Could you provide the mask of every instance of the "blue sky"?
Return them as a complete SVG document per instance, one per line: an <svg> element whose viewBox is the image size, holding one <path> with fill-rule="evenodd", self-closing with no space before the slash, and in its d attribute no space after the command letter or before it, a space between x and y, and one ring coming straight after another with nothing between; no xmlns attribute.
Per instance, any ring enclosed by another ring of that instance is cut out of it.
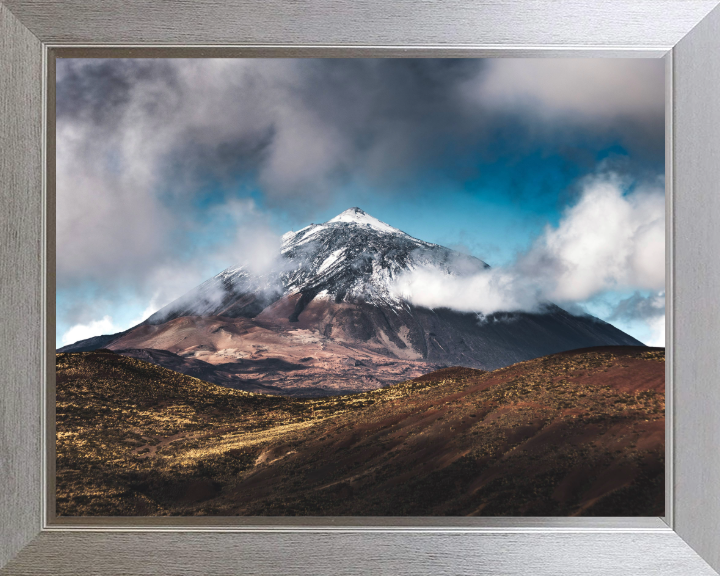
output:
<svg viewBox="0 0 720 576"><path fill-rule="evenodd" d="M273 250L283 232L327 220L353 205L418 238L465 251L517 276L531 274L531 263L552 260L564 273L526 281L568 309L593 313L646 342L661 344L664 307L661 248L664 147L663 61L630 59L604 60L90 60L60 59L57 68L57 344L127 328L224 267ZM632 234L613 232L612 222L621 222Z"/></svg>

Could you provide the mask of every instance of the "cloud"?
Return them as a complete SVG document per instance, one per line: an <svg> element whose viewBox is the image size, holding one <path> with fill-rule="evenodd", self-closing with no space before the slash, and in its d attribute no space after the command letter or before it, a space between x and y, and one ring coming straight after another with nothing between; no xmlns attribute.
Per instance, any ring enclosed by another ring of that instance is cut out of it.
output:
<svg viewBox="0 0 720 576"><path fill-rule="evenodd" d="M322 200L333 191L333 186L354 175L403 171L403 166L420 157L431 158L426 145L441 134L452 138L465 125L457 103L456 80L474 73L485 64L482 60L439 61L427 60L361 60L202 59L144 60L61 60L58 65L57 121L76 132L75 140L66 132L59 136L60 150L73 141L83 147L80 162L96 166L111 178L110 161L122 172L128 168L152 178L171 179L175 196L194 188L210 175L232 181L241 173L252 173L271 199L291 201L297 195Z"/></svg>
<svg viewBox="0 0 720 576"><path fill-rule="evenodd" d="M169 256L189 250L182 230L193 231L193 213L203 209L196 203L213 189L220 199L246 195L258 186L267 208L280 210L303 222L315 207L327 205L345 183L379 188L387 195L406 193L432 177L462 180L475 171L483 149L510 159L542 141L547 146L548 136L525 128L520 136L516 125L554 109L553 125L563 132L559 153L577 154L565 141L577 139L575 116L622 116L622 121L594 126L592 133L612 141L617 130L637 135L646 116L656 117L663 105L662 70L655 62L636 60L484 60L366 59L336 60L226 59L106 60L59 59L57 69L57 196L58 282L63 286L84 275L133 281ZM525 105L524 114L497 116L498 107L519 105Z"/></svg>
<svg viewBox="0 0 720 576"><path fill-rule="evenodd" d="M252 274L261 275L278 270L280 252L282 241L281 237L272 231L269 219L265 214L258 209L254 201L245 199L234 199L226 202L211 211L213 222L225 220L229 225L230 233L227 238L212 254L208 254L207 258L221 262L228 262L245 266Z"/></svg>
<svg viewBox="0 0 720 576"><path fill-rule="evenodd" d="M516 274L514 270L506 268L490 268L482 271L457 269L453 262L449 262L447 267L422 266L400 275L392 285L392 292L394 296L408 300L416 305L431 308L448 308L466 312L475 312L487 315L500 311L529 311L539 309L540 303L536 287Z"/></svg>
<svg viewBox="0 0 720 576"><path fill-rule="evenodd" d="M636 290L630 297L620 300L608 318L609 321L620 321L630 324L645 326L649 332L649 336L645 338L645 343L649 346L665 346L665 290L644 294Z"/></svg>
<svg viewBox="0 0 720 576"><path fill-rule="evenodd" d="M534 124L552 111L552 124L560 133L559 154L579 154L567 141L587 138L588 133L577 129L578 119L599 117L605 120L593 126L593 136L604 135L609 144L618 134L635 135L663 127L663 62L625 59L434 60L430 59L397 59L306 60L257 59L87 60L61 59L58 63L57 110L60 161L77 160L70 167L71 183L87 169L94 177L87 184L94 194L107 193L103 176L112 182L107 194L122 195L132 186L138 196L162 182L164 193L176 200L197 190L210 179L221 179L231 187L249 177L259 184L272 204L291 203L295 209L327 202L343 183L358 181L383 187L392 193L409 184L417 184L418 168L441 168L463 178L488 144L509 157L547 140L548 134L538 132Z"/></svg>
<svg viewBox="0 0 720 576"><path fill-rule="evenodd" d="M264 204L303 219L311 207L330 201L338 184L357 174L402 173L402 158L414 157L443 124L454 91L441 89L445 81L451 82L454 68L477 67L479 63L429 64L401 61L327 61L259 59L88 60L60 59L57 68L57 280L60 289L91 282L110 290L122 285L138 286L174 274L169 268L195 268L188 262L209 218L221 219L221 205L234 212L233 198L247 196L260 185ZM277 242L268 225L259 230L257 209L252 218L241 220L245 236L232 239L233 246L247 255ZM406 105L413 97L417 101L411 112ZM256 248L251 241L254 237L264 241Z"/></svg>
<svg viewBox="0 0 720 576"><path fill-rule="evenodd" d="M542 287L542 291L549 299L561 301L584 301L601 292L631 288L663 289L665 280L665 201L663 187L641 187L626 194L629 184L613 174L600 174L583 179L580 201L567 210L557 228L548 226L543 235L530 251L519 259L517 266L523 276L535 279Z"/></svg>
<svg viewBox="0 0 720 576"><path fill-rule="evenodd" d="M606 292L631 289L663 290L665 278L664 231L664 190L657 186L641 186L628 191L629 183L613 174L600 174L584 179L580 199L575 205L567 209L556 227L548 226L528 251L508 265L470 273L455 270L452 274L430 267L420 268L400 276L395 283L396 293L405 297L417 305L434 308L443 307L486 314L503 311L535 311L548 302L567 304L569 308ZM616 314L625 314L638 303L628 301ZM665 307L654 300L646 306Z"/></svg>
<svg viewBox="0 0 720 576"><path fill-rule="evenodd" d="M87 246L83 261L89 268L73 272L68 266L62 270L68 277L58 283L59 295L74 295L70 303L58 308L58 314L66 325L88 325L105 312L133 306L150 307L152 312L174 300L211 276L230 266L243 265L256 274L263 274L276 266L281 240L272 230L268 218L260 211L252 200L231 201L207 211L204 222L196 223L181 232L190 236L188 240L176 239L177 230L169 228L163 232L163 243L151 256L146 253L151 247L130 239L125 243L125 235L132 236L132 224L125 229L120 224L114 231L112 221L107 227L97 230L97 235L112 234L118 244L109 246L94 254L92 245ZM93 244L96 240L91 231L86 231L77 241ZM80 280L74 286L73 281L76 277Z"/></svg>
<svg viewBox="0 0 720 576"><path fill-rule="evenodd" d="M665 314L647 320L646 322L651 332L651 336L644 341L647 346L665 347L666 343L665 332Z"/></svg>
<svg viewBox="0 0 720 576"><path fill-rule="evenodd" d="M98 335L103 334L112 334L121 330L114 325L111 317L106 315L102 319L93 321L86 324L78 324L73 326L65 332L61 338L62 345L66 345Z"/></svg>
<svg viewBox="0 0 720 576"><path fill-rule="evenodd" d="M664 61L660 59L611 59L603 58L581 59L552 58L548 59L492 59L481 74L468 80L462 88L466 101L480 108L502 114L521 118L526 126L526 137L558 138L567 144L565 153L576 157L584 155L582 148L575 149L568 138L573 129L578 131L575 140L594 139L605 134L612 134L637 158L655 157L662 154L664 149L664 82L665 78Z"/></svg>
<svg viewBox="0 0 720 576"><path fill-rule="evenodd" d="M513 110L522 109L550 120L569 116L585 122L598 122L620 117L644 117L664 115L664 62L660 59L575 59L554 58L550 59L502 59L490 60L483 74L468 81L464 87L467 98L498 108Z"/></svg>
<svg viewBox="0 0 720 576"><path fill-rule="evenodd" d="M618 303L609 318L613 320L619 319L628 321L654 319L660 317L664 318L665 310L665 290L644 295L638 291L634 292L630 297L623 299Z"/></svg>
<svg viewBox="0 0 720 576"><path fill-rule="evenodd" d="M158 308L154 299L152 299L147 307L136 317L129 322L125 323L117 322L109 315L105 315L100 319L74 325L64 332L60 339L62 345L66 345L95 336L117 333L127 329L140 323L150 316Z"/></svg>

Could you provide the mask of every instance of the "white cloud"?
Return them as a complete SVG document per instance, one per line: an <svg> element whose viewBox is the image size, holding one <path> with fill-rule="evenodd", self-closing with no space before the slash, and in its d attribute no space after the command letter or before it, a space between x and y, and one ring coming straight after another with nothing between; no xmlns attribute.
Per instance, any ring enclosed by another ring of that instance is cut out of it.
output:
<svg viewBox="0 0 720 576"><path fill-rule="evenodd" d="M540 283L543 294L551 300L576 302L586 300L601 292L628 288L658 290L663 289L665 280L665 205L664 192L661 187L647 188L624 194L628 184L614 174L605 174L586 178L582 184L583 190L579 203L567 210L557 228L547 227L545 233L527 254L520 258L517 267L521 274Z"/></svg>
<svg viewBox="0 0 720 576"><path fill-rule="evenodd" d="M532 284L525 281L512 270L501 268L493 268L472 274L450 273L443 269L427 266L402 275L397 279L392 288L395 295L407 299L416 305L431 308L449 308L461 311L479 312L486 315L499 311L533 310L537 308L539 299Z"/></svg>
<svg viewBox="0 0 720 576"><path fill-rule="evenodd" d="M79 77L79 102L74 105L70 97L63 98L65 113L57 115L57 272L59 284L71 286L80 278L102 284L143 281L150 271L165 264L178 266L186 255L189 233L198 231L188 202L202 184L200 175L215 158L206 158L194 151L206 146L219 157L223 146L240 138L257 139L273 123L264 98L237 99L236 87L253 69L245 60L233 61L230 69L226 61L200 60L154 62L132 61L106 65L101 61L65 61L61 67L63 81L69 82L73 74ZM224 161L231 165L249 151L238 150ZM269 66L269 75L278 67Z"/></svg>
<svg viewBox="0 0 720 576"><path fill-rule="evenodd" d="M103 319L92 321L86 324L77 324L73 326L64 333L61 339L62 344L66 345L74 343L78 341L100 335L116 333L121 330L113 323L111 316L104 316Z"/></svg>
<svg viewBox="0 0 720 576"><path fill-rule="evenodd" d="M244 265L254 274L264 274L275 268L280 252L282 241L281 237L273 232L269 218L258 209L254 201L243 199L234 199L226 202L214 211L214 216L218 219L226 218L229 222L235 233L213 253L205 257L218 261Z"/></svg>
<svg viewBox="0 0 720 576"><path fill-rule="evenodd" d="M647 294L637 291L630 296L621 300L614 305L607 319L611 322L615 322L627 332L637 333L637 338L651 346L664 346L665 340L665 290L651 292Z"/></svg>
<svg viewBox="0 0 720 576"><path fill-rule="evenodd" d="M544 302L573 305L584 302L602 293L631 289L663 290L665 277L664 230L664 193L662 187L645 187L626 193L628 183L613 174L604 174L585 179L582 184L583 191L578 202L566 211L557 227L548 226L526 254L521 254L513 264L468 274L460 271L450 274L430 268L421 268L400 276L395 283L395 291L418 305L434 308L443 307L486 314L501 311L534 311Z"/></svg>
<svg viewBox="0 0 720 576"><path fill-rule="evenodd" d="M666 342L665 335L665 314L662 315L648 321L646 321L651 331L651 337L645 340L645 345L651 346L664 347Z"/></svg>
<svg viewBox="0 0 720 576"><path fill-rule="evenodd" d="M134 319L129 322L127 328L134 326L144 321L156 311L158 307L156 301L156 297L153 298L145 309Z"/></svg>
<svg viewBox="0 0 720 576"><path fill-rule="evenodd" d="M221 227L229 233L219 236L221 240L204 250L199 250L189 258L163 258L146 268L142 281L135 285L133 290L124 290L124 302L119 307L111 299L95 301L93 307L79 307L72 313L64 314L67 318L80 316L72 326L63 333L60 340L63 345L94 336L118 332L139 324L159 309L191 290L209 277L232 265L243 265L253 273L259 275L281 270L278 262L280 254L281 238L271 230L269 219L257 207L254 201L246 199L228 201L208 211L208 222L195 230L203 237L208 237L214 228ZM129 315L120 313L139 308L145 306L142 312L128 319ZM87 320L96 317L102 314L101 320ZM218 293L219 298L225 293ZM107 309L111 314L104 314Z"/></svg>
<svg viewBox="0 0 720 576"><path fill-rule="evenodd" d="M117 333L141 323L157 310L157 294L151 300L142 312L127 322L115 321L111 315L104 315L100 320L93 320L86 323L79 323L72 326L61 336L60 341L62 345L67 345L82 340L97 336Z"/></svg>
<svg viewBox="0 0 720 576"><path fill-rule="evenodd" d="M633 133L645 131L635 126L638 117L663 109L662 62L626 59L492 59L442 64L429 60L367 60L331 61L260 59L81 60L67 59L58 62L57 173L57 278L60 286L76 286L77 280L137 284L151 269L184 251L179 239L195 226L187 214L192 207L190 199L202 191L208 177L235 183L240 173L258 182L268 204L299 211L332 199L339 183L354 179L363 182L401 182L404 168L413 173L430 165L433 158L441 158L448 140L459 146L490 129L497 106L521 106L531 117L554 111L554 126L566 126L572 115L624 114L632 117L616 124ZM385 186L389 194L401 186ZM595 125L593 134L608 129ZM468 98L479 106L466 106Z"/></svg>

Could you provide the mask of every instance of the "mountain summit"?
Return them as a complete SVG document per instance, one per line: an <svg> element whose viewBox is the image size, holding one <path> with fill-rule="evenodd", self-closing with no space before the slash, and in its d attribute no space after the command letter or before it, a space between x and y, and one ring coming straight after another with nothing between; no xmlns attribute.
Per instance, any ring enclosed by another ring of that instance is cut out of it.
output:
<svg viewBox="0 0 720 576"><path fill-rule="evenodd" d="M88 343L92 347L104 346L218 383L250 390L315 395L370 389L420 375L442 366L462 366L489 370L560 351L601 345L642 345L638 341L609 324L590 316L574 316L550 303L537 313L506 312L487 315L459 312L445 308L431 309L413 305L392 287L401 274L421 268L436 270L438 274L471 274L489 268L483 260L415 238L354 207L325 222L284 234L281 249L269 271L258 275L243 265L231 266L153 314L145 322L127 332ZM61 351L87 350L82 343L65 347Z"/></svg>
<svg viewBox="0 0 720 576"><path fill-rule="evenodd" d="M351 223L372 228L381 232L405 234L404 233L369 215L359 208L354 207L345 211L328 221L327 224L338 222L347 223Z"/></svg>

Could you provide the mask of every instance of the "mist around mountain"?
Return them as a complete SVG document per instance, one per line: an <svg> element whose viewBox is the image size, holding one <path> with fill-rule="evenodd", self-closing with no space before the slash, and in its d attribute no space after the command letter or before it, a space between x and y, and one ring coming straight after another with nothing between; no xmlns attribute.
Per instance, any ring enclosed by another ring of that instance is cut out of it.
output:
<svg viewBox="0 0 720 576"><path fill-rule="evenodd" d="M249 391L306 396L318 396L370 390L448 366L492 370L521 361L567 350L591 346L618 345L643 346L637 340L596 317L572 314L552 303L537 298L524 305L522 311L502 310L506 287L491 280L487 283L487 305L484 312L457 311L450 306L430 308L413 304L413 295L404 292L403 278L421 270L440 280L489 275L493 270L478 258L414 238L354 207L325 223L312 225L284 235L280 253L263 267L231 266L156 312L143 323L121 334L98 337L60 348L60 352L86 351L103 347L203 378L207 381Z"/></svg>

